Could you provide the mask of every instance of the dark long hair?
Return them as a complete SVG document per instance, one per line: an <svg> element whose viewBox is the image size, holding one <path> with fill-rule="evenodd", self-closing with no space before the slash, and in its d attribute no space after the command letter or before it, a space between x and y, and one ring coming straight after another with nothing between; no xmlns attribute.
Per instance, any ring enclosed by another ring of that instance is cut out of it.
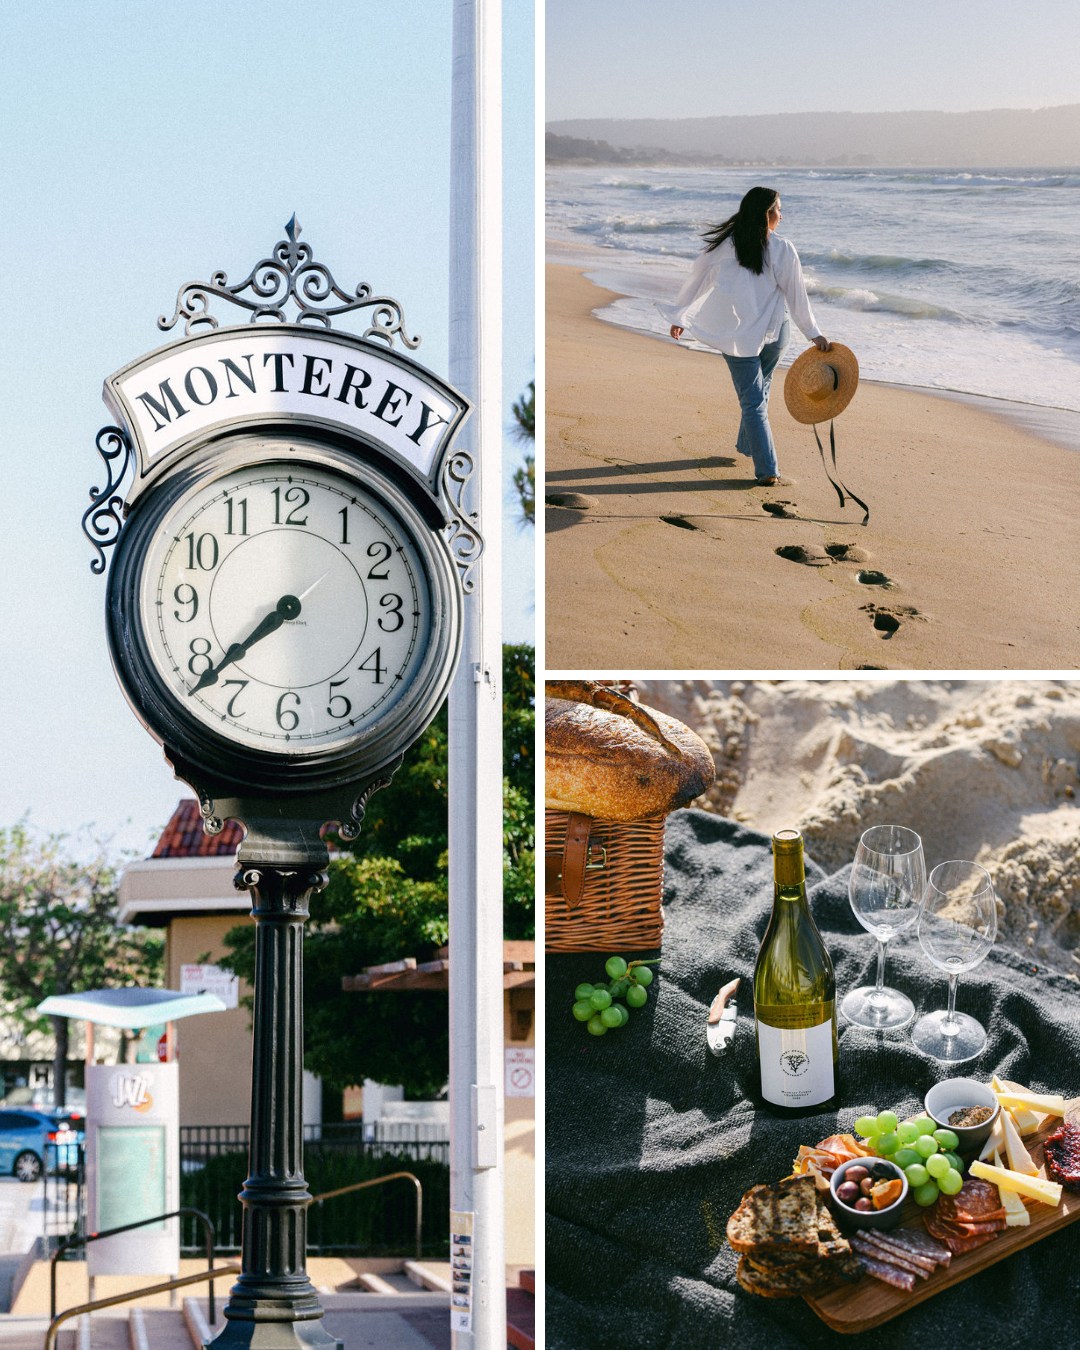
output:
<svg viewBox="0 0 1080 1350"><path fill-rule="evenodd" d="M715 249L725 240L731 237L737 259L742 266L757 274L762 273L764 249L768 239L767 215L779 197L777 190L756 185L748 191L741 200L737 213L718 226L704 232L703 237L707 244L707 252Z"/></svg>

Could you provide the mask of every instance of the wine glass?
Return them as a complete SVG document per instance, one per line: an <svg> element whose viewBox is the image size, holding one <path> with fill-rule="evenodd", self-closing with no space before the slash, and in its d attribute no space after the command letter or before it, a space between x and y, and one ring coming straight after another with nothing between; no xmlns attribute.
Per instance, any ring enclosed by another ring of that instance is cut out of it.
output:
<svg viewBox="0 0 1080 1350"><path fill-rule="evenodd" d="M986 1045L987 1035L979 1021L955 1010L957 984L960 973L972 969L986 957L997 935L996 900L990 875L979 865L964 861L949 861L934 867L929 879L917 929L920 945L931 962L948 975L948 1007L923 1016L912 1029L912 1040L916 1047L939 1061L955 1063L976 1057Z"/></svg>
<svg viewBox="0 0 1080 1350"><path fill-rule="evenodd" d="M862 986L848 993L841 1004L841 1012L853 1025L876 1030L896 1029L908 1025L914 1017L914 1004L904 993L884 986L885 953L888 940L915 922L927 883L922 842L917 832L901 826L882 825L865 830L857 847L849 883L849 899L856 918L878 941L877 978L874 986Z"/></svg>

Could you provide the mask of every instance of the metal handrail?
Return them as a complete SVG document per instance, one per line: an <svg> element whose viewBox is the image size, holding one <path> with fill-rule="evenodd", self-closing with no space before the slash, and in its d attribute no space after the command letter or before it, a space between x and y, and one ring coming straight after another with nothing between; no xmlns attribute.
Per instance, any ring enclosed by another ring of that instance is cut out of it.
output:
<svg viewBox="0 0 1080 1350"><path fill-rule="evenodd" d="M57 1263L62 1253L72 1247L85 1246L94 1241L176 1217L187 1215L195 1217L203 1223L206 1242L206 1254L210 1280L209 1299L209 1311L211 1324L215 1321L214 1284L214 1245L216 1230L212 1221L203 1211L190 1207L181 1207L180 1209L110 1229L83 1235L76 1235L61 1242L50 1258L50 1319L56 1318L56 1289Z"/></svg>
<svg viewBox="0 0 1080 1350"><path fill-rule="evenodd" d="M57 1334L63 1323L77 1316L138 1299L143 1297L173 1290L207 1280L212 1282L216 1276L240 1274L242 1269L240 1265L229 1265L173 1279L137 1290L114 1295L71 1308L52 1318L45 1339L44 1350L55 1350ZM211 1326L216 1320L211 1315Z"/></svg>
<svg viewBox="0 0 1080 1350"><path fill-rule="evenodd" d="M328 1199L369 1187L379 1185L397 1179L407 1179L413 1182L416 1190L416 1256L419 1260L421 1256L422 1214L422 1186L418 1177L406 1170L355 1183L317 1195L312 1198L312 1204L320 1203Z"/></svg>

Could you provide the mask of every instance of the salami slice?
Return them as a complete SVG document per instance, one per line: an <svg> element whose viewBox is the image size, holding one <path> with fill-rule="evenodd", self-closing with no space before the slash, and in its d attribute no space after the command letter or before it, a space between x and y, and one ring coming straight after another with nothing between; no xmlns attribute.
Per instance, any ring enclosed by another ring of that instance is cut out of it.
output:
<svg viewBox="0 0 1080 1350"><path fill-rule="evenodd" d="M915 1287L916 1279L915 1274L885 1262L863 1255L861 1259L866 1272L875 1278L898 1289L909 1292Z"/></svg>
<svg viewBox="0 0 1080 1350"><path fill-rule="evenodd" d="M997 1236L997 1231L990 1233L978 1234L968 1237L958 1237L946 1240L951 1249L957 1256L973 1250L995 1240Z"/></svg>
<svg viewBox="0 0 1080 1350"><path fill-rule="evenodd" d="M913 1274L920 1279L926 1279L935 1268L934 1263L924 1258L917 1258L881 1244L865 1233L856 1233L850 1239L853 1249L857 1251L861 1257L886 1263Z"/></svg>

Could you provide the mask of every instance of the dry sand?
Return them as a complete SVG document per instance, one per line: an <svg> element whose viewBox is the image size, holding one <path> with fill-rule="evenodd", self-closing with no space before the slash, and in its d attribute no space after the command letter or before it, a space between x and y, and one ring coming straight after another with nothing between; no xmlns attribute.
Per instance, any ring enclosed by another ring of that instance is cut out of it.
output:
<svg viewBox="0 0 1080 1350"><path fill-rule="evenodd" d="M721 358L616 328L591 314L614 298L568 266L547 268L546 413L546 575L547 667L552 670L925 669L1075 669L1080 650L1080 456L963 401L866 381L837 423L839 475L872 507L867 528L857 506L841 508L823 470L810 428L793 423L782 401L782 371L774 380L772 421L784 486L755 487L748 461L734 452L739 410ZM885 573L890 589L858 582L860 569ZM549 504L574 493L586 509ZM778 555L780 548L801 552L806 562Z"/></svg>
<svg viewBox="0 0 1080 1350"><path fill-rule="evenodd" d="M977 861L991 871L999 899L1000 942L1074 975L1080 970L1080 684L1069 681L831 680L759 682L680 680L638 682L640 701L674 715L695 729L713 750L719 777L707 799L696 802L768 833L793 824L804 831L810 856L829 871L850 862L862 830L875 823L907 824L922 836L928 868L951 857Z"/></svg>

